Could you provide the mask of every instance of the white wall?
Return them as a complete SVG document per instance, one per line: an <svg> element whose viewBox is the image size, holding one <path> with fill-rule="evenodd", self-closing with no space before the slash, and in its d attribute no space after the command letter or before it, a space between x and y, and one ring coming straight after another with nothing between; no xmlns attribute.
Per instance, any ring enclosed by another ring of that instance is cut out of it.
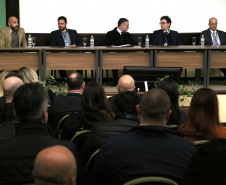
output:
<svg viewBox="0 0 226 185"><path fill-rule="evenodd" d="M57 25L57 18L62 15L68 18L68 28L75 29L80 33L105 33L117 26L118 19L122 17L129 19L130 23L130 27L129 32L134 33L150 33L160 28L159 23L161 16L166 15L170 16L172 20L172 24L171 29L179 31L180 33L199 32L208 28L208 19L215 16L218 20L218 29L226 31L226 0L161 0L157 1L151 0L113 0L115 1L107 0L20 0L20 26L24 28L27 33L48 33L58 28Z"/></svg>

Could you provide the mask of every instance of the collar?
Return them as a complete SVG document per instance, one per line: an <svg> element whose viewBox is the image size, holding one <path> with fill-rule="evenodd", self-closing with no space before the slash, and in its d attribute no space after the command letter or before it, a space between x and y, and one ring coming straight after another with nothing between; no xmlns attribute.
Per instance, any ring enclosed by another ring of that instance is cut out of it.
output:
<svg viewBox="0 0 226 185"><path fill-rule="evenodd" d="M210 29L211 34L213 34L214 31L215 33L216 36L217 34L217 30L213 31L213 30Z"/></svg>
<svg viewBox="0 0 226 185"><path fill-rule="evenodd" d="M170 33L170 29L167 31L163 31L163 33L168 34Z"/></svg>
<svg viewBox="0 0 226 185"><path fill-rule="evenodd" d="M121 32L117 26L117 30L121 36L122 30Z"/></svg>
<svg viewBox="0 0 226 185"><path fill-rule="evenodd" d="M67 33L68 31L67 27L66 29L66 32L64 32L60 30L61 33Z"/></svg>

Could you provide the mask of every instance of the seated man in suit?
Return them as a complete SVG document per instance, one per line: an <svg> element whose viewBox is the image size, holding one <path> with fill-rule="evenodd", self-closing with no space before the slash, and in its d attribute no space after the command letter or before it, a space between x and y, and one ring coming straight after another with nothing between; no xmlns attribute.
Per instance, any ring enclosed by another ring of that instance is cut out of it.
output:
<svg viewBox="0 0 226 185"><path fill-rule="evenodd" d="M107 31L106 40L106 46L116 45L116 46L120 45L129 44L134 45L135 43L133 39L132 38L131 34L128 32L127 32L129 28L129 21L125 18L120 18L118 22L118 27L116 27L112 30L108 32ZM118 80L118 70L112 70L114 82L113 85L116 85Z"/></svg>
<svg viewBox="0 0 226 185"><path fill-rule="evenodd" d="M51 127L56 128L61 118L67 114L74 112L77 112L81 110L81 98L83 90L85 86L85 83L83 79L83 75L81 73L77 72L72 72L66 79L66 86L68 90L68 94L65 96L59 95L54 97L53 102L52 100L51 106L49 112L49 121L48 121L51 126Z"/></svg>
<svg viewBox="0 0 226 185"><path fill-rule="evenodd" d="M152 41L152 45L166 46L171 45L180 45L183 43L181 43L179 35L177 31L174 31L170 29L171 24L172 22L170 18L171 17L166 16L162 16L160 19L160 23L161 29L159 30L154 31L153 34Z"/></svg>
<svg viewBox="0 0 226 185"><path fill-rule="evenodd" d="M62 16L61 15L58 19L58 26L59 30L52 31L51 34L50 42L50 46L63 46L67 47L72 46L70 47L82 46L82 42L76 30L68 29L67 28L67 21L66 17ZM62 77L66 77L66 71L64 70L59 70L61 78Z"/></svg>
<svg viewBox="0 0 226 185"><path fill-rule="evenodd" d="M218 45L226 45L225 33L222 31L217 29L218 22L216 18L214 17L213 17L209 19L209 27L208 29L201 32L199 40L199 44L201 44L201 39L202 35L204 35L205 41L205 45L213 45L217 46ZM220 69L224 74L225 76L226 72L226 68L220 68Z"/></svg>
<svg viewBox="0 0 226 185"><path fill-rule="evenodd" d="M76 170L77 172L76 161L74 155L72 154L70 150L63 146L53 146L44 149L39 152L35 160L33 172L33 175L35 182L36 185L42 185L46 184L57 185L75 185L76 183Z"/></svg>
<svg viewBox="0 0 226 185"><path fill-rule="evenodd" d="M62 145L68 148L74 155L78 154L76 148L71 142L60 140L50 135L50 131L46 123L48 118L48 114L47 110L48 104L48 95L47 91L42 84L38 83L28 83L19 87L14 94L13 99L13 105L19 124L16 128L16 135L13 139L7 140L0 142L0 172L0 179L1 185L16 184L24 184L33 182L32 173L33 166L36 155L43 149L50 146L58 145Z"/></svg>
<svg viewBox="0 0 226 185"><path fill-rule="evenodd" d="M130 180L141 177L150 176L161 176L169 178L178 182L182 177L186 167L190 162L192 157L196 152L196 148L194 144L184 139L175 131L169 128L165 127L171 113L169 96L162 90L158 88L153 88L144 94L139 105L137 105L137 111L140 121L140 125L126 133L111 137L101 149L95 161L89 185L90 184L97 185L108 184L123 184Z"/></svg>
<svg viewBox="0 0 226 185"><path fill-rule="evenodd" d="M0 30L0 47L27 47L27 43L24 29L19 27L18 20L16 17L12 16L8 18L8 26Z"/></svg>

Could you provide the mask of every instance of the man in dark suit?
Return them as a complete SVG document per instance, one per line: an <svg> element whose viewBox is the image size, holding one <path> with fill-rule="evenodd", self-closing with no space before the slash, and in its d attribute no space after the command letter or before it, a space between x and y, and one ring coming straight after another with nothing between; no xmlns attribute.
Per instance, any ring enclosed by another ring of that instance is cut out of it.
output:
<svg viewBox="0 0 226 185"><path fill-rule="evenodd" d="M77 72L72 72L66 79L66 86L68 90L68 94L65 96L60 95L55 97L52 102L51 105L49 112L49 121L48 121L51 126L51 127L56 128L61 118L67 114L74 112L77 112L81 110L81 95L85 86L85 83L83 79L83 75L81 73Z"/></svg>
<svg viewBox="0 0 226 185"><path fill-rule="evenodd" d="M67 21L66 17L62 16L61 15L58 19L58 26L59 30L54 30L56 31L51 32L50 46L60 46L71 47L82 46L82 42L76 30L68 29L67 28ZM61 78L62 77L66 77L66 71L64 70L59 70Z"/></svg>
<svg viewBox="0 0 226 185"><path fill-rule="evenodd" d="M170 29L171 24L172 22L170 18L171 17L166 16L162 16L160 19L160 23L161 29L159 30L154 31L153 34L152 41L152 45L166 46L171 45L180 45L183 43L181 43L179 35L177 31L174 31Z"/></svg>
<svg viewBox="0 0 226 185"><path fill-rule="evenodd" d="M208 29L201 32L199 42L201 45L201 39L202 35L204 35L205 41L205 45L216 45L214 46L221 45L226 45L225 33L223 31L219 30L217 30L217 26L218 22L216 18L213 17L209 19L209 27ZM226 72L226 68L220 68L220 69L224 74L225 76Z"/></svg>
<svg viewBox="0 0 226 185"><path fill-rule="evenodd" d="M209 19L209 27L208 29L201 32L199 41L201 45L201 39L202 35L204 35L205 41L205 45L226 45L225 34L223 31L219 30L217 30L217 26L218 22L216 18L213 17Z"/></svg>
<svg viewBox="0 0 226 185"><path fill-rule="evenodd" d="M118 27L116 27L112 30L108 32L107 31L106 40L106 46L110 46L113 45L117 46L120 45L129 44L134 45L135 43L133 39L132 38L131 34L128 32L127 32L129 28L129 21L125 18L120 18L118 22ZM118 70L112 70L114 82L113 85L117 85L118 77Z"/></svg>
<svg viewBox="0 0 226 185"><path fill-rule="evenodd" d="M189 164L193 155L196 153L196 148L194 144L181 137L176 131L166 127L165 126L171 114L169 97L166 92L158 88L153 88L144 94L140 103L137 107L137 111L140 122L141 125L133 129L126 133L114 136L108 139L105 145L100 150L95 161L89 184L97 185L108 184L123 184L130 180L141 177L150 176L161 176L173 179L173 180L178 181L182 178L184 171Z"/></svg>
<svg viewBox="0 0 226 185"><path fill-rule="evenodd" d="M16 184L24 184L33 182L32 173L33 166L36 155L43 149L50 146L58 145L62 145L66 147L76 156L77 151L75 146L71 143L67 141L60 140L50 135L50 131L46 123L48 118L48 114L47 110L48 104L48 95L47 91L42 84L38 83L28 83L19 87L14 94L13 99L13 104L18 121L19 119L19 124L16 128L16 135L13 139L2 141L0 143L0 172L0 179L1 185Z"/></svg>

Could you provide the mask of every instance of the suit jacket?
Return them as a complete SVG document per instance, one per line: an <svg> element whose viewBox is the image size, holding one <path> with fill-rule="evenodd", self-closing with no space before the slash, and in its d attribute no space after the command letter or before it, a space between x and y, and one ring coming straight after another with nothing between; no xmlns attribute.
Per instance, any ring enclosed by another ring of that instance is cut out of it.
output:
<svg viewBox="0 0 226 185"><path fill-rule="evenodd" d="M164 37L163 30L159 29L161 30L157 30L153 32L152 43L152 45L157 45L161 46L161 45L163 46L165 42ZM182 45L179 35L177 31L170 30L171 42L172 40L172 45Z"/></svg>
<svg viewBox="0 0 226 185"><path fill-rule="evenodd" d="M67 147L77 157L77 152L76 148L73 143L66 141L60 140L51 136L46 126L46 124L38 122L33 122L31 123L22 123L17 130L17 134L13 139L2 141L0 143L0 171L1 171L0 175L0 179L1 185L18 184L23 184L33 182L32 173L33 168L34 160L37 154L44 148L56 145L61 145Z"/></svg>
<svg viewBox="0 0 226 185"><path fill-rule="evenodd" d="M105 145L101 148L99 153L96 158L89 184L98 185L106 184L110 185L123 184L128 181L137 178L147 176L161 176L170 178L177 181L182 178L185 168L190 162L192 157L196 152L196 148L194 144L184 139L171 129L161 126L139 126L124 134L121 134L110 138Z"/></svg>
<svg viewBox="0 0 226 185"><path fill-rule="evenodd" d="M8 26L0 30L0 47L11 47L11 44L12 40L10 26L9 28ZM27 47L27 43L24 29L22 28L18 28L19 43L19 47Z"/></svg>
<svg viewBox="0 0 226 185"><path fill-rule="evenodd" d="M119 32L117 31L117 27L112 30L108 32L107 31L106 40L106 46L116 45L120 45L127 44L135 45L135 43L132 38L130 33L128 32L124 33L123 38L122 40L121 37L121 36Z"/></svg>
<svg viewBox="0 0 226 185"><path fill-rule="evenodd" d="M62 34L60 30L56 30L52 32L51 33L50 46L65 46L65 44ZM70 37L71 45L82 46L82 42L76 30L68 29L67 30L68 32Z"/></svg>
<svg viewBox="0 0 226 185"><path fill-rule="evenodd" d="M211 34L210 28L201 32L199 40L199 44L201 44L201 36L204 35L205 39L205 45L213 45ZM220 41L220 45L226 45L225 33L223 31L219 30L217 30L217 33L219 37Z"/></svg>

